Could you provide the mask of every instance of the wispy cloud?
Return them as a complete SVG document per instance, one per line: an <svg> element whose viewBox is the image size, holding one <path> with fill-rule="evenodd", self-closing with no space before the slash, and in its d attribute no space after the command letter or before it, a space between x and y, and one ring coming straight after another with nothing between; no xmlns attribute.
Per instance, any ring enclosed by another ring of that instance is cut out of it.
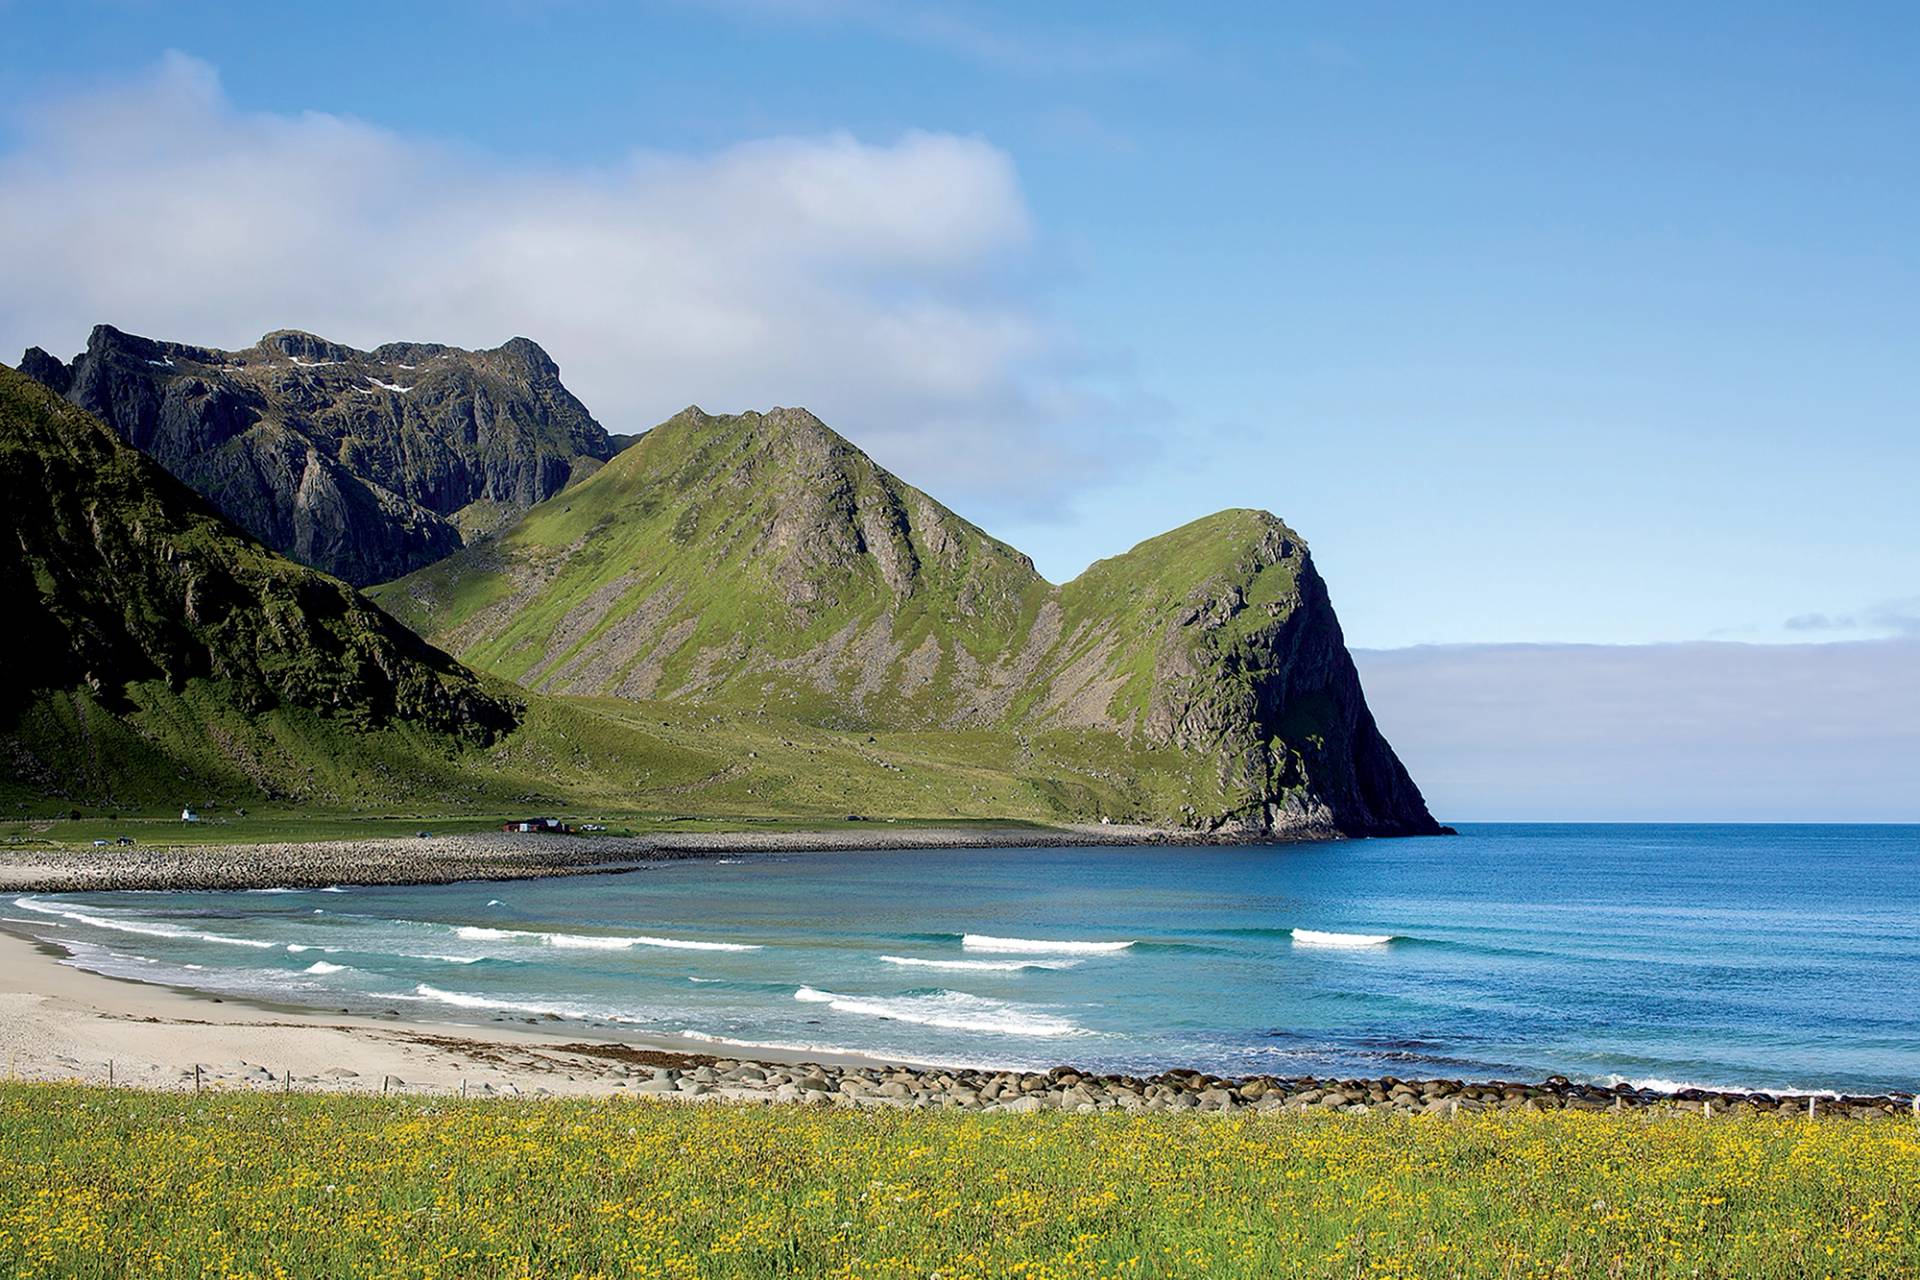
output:
<svg viewBox="0 0 1920 1280"><path fill-rule="evenodd" d="M0 296L0 339L10 357L32 343L70 355L93 323L208 345L245 346L272 327L304 327L359 346L403 338L489 346L521 333L549 347L568 382L614 431L640 430L691 401L715 411L802 403L940 493L1003 508L1045 509L1065 490L1099 476L1113 436L1135 405L1093 386L1076 336L1050 319L1042 289L1050 277L1013 161L982 138L916 132L876 144L841 134L763 139L692 157L639 150L617 165L533 167L328 113L276 114L236 110L210 65L176 53L135 84L36 104L20 123L17 147L0 157L0 241L13 246Z"/></svg>
<svg viewBox="0 0 1920 1280"><path fill-rule="evenodd" d="M1014 25L993 21L958 5L885 0L687 0L701 8L755 20L857 27L889 39L940 50L994 69L1026 75L1129 73L1162 69L1181 57L1181 46L1167 37L1136 37L1116 34L1111 25L1085 26Z"/></svg>
<svg viewBox="0 0 1920 1280"><path fill-rule="evenodd" d="M1818 612L1796 615L1785 619L1783 626L1791 632L1864 632L1882 635L1920 636L1920 595L1880 602L1856 613L1832 615Z"/></svg>

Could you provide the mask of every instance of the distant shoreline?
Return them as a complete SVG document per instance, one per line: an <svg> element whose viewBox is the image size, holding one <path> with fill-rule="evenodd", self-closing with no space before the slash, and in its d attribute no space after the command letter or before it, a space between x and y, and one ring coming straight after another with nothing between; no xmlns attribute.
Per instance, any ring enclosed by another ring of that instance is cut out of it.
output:
<svg viewBox="0 0 1920 1280"><path fill-rule="evenodd" d="M1246 839L1174 829L1114 824L1040 828L1024 826L875 826L872 830L694 832L592 837L486 832L415 838L399 837L252 844L113 847L64 851L0 847L0 892L70 892L136 890L217 890L325 887L335 885L423 885L475 880L508 880L620 872L663 861L739 854L910 850L936 848L1003 848L1221 846L1291 842L1281 838Z"/></svg>

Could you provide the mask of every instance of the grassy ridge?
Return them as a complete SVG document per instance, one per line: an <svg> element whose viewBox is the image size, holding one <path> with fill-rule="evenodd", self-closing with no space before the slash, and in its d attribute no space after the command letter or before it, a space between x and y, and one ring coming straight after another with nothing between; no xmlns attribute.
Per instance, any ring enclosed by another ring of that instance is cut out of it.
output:
<svg viewBox="0 0 1920 1280"><path fill-rule="evenodd" d="M689 410L657 428L592 476L528 512L499 536L369 593L395 616L483 671L558 692L691 697L849 729L964 725L1012 729L1068 724L1115 729L1144 721L1154 661L1183 611L1241 585L1252 610L1240 626L1289 610L1296 564L1262 564L1255 552L1271 536L1299 540L1271 516L1248 510L1221 511L1099 562L1064 588L1046 583L1027 558L890 474L811 416L790 411L717 418Z"/></svg>
<svg viewBox="0 0 1920 1280"><path fill-rule="evenodd" d="M930 719L951 709L954 690L908 677L903 658L929 640L991 665L1030 623L1048 589L1027 559L884 471L810 416L790 411L715 418L690 409L652 431L589 478L533 509L498 537L370 592L384 608L477 667L534 686L579 693L687 691L850 728ZM882 664L887 697L868 709L851 671L775 670L768 663L808 658L832 647L842 633L869 636L884 618L889 652ZM633 615L649 611L652 623L623 641Z"/></svg>
<svg viewBox="0 0 1920 1280"><path fill-rule="evenodd" d="M1884 1277L1920 1273L1920 1138L1911 1122L1662 1119L1582 1113L1461 1117L1033 1115L682 1106L641 1102L466 1103L246 1094L167 1095L71 1086L0 1086L0 1269L17 1276L776 1276L961 1277L1228 1276Z"/></svg>
<svg viewBox="0 0 1920 1280"><path fill-rule="evenodd" d="M996 743L979 761L992 771L1030 736L1068 732L1100 736L1118 782L1102 797L1063 780L1043 797L1043 810L1082 819L1107 816L1247 834L1403 834L1436 832L1437 824L1370 717L1327 593L1299 536L1268 512L1227 509L1141 543L1055 587L1026 558L892 475L804 410L715 417L691 409L662 424L590 477L534 507L496 536L369 593L396 617L479 670L545 694L699 705L855 734L909 731Z"/></svg>

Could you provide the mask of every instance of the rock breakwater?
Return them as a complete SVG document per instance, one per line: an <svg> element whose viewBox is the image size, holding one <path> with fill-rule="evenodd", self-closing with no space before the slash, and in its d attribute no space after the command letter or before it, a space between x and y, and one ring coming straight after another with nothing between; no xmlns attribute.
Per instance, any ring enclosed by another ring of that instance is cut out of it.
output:
<svg viewBox="0 0 1920 1280"><path fill-rule="evenodd" d="M683 1065L632 1065L615 1086L640 1094L686 1100L792 1103L854 1107L938 1108L996 1112L1299 1112L1453 1115L1485 1112L1646 1110L1718 1117L1763 1114L1865 1118L1892 1116L1914 1108L1913 1095L1855 1096L1776 1094L1687 1089L1675 1092L1621 1085L1583 1084L1558 1075L1537 1083L1396 1078L1344 1079L1263 1076L1227 1078L1196 1071L1169 1071L1150 1076L1093 1073L1063 1066L1040 1072L886 1066L856 1067L805 1063L774 1064L720 1058L690 1059Z"/></svg>

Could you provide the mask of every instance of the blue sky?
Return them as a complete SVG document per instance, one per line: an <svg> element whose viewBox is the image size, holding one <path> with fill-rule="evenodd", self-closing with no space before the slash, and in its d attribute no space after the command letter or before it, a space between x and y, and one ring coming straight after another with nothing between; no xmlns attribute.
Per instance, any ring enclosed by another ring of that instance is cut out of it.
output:
<svg viewBox="0 0 1920 1280"><path fill-rule="evenodd" d="M34 342L70 356L93 322L233 347L286 324L363 345L400 337L492 345L520 331L543 342L610 430L636 431L692 401L714 411L804 402L907 477L1030 552L1056 581L1151 534L1228 505L1274 509L1310 540L1355 645L1877 641L1920 634L1920 90L1920 10L1901 4L1334 5L882 4L856 0L366 5L44 4L0 0L9 36L0 61L0 358Z"/></svg>
<svg viewBox="0 0 1920 1280"><path fill-rule="evenodd" d="M594 170L641 150L700 157L752 140L846 135L882 147L915 130L979 140L1009 160L1029 225L1021 252L961 284L1021 309L1050 332L1039 378L1064 384L1073 402L1048 419L1046 392L1018 430L1076 441L1053 483L1001 505L986 481L943 486L938 449L898 448L859 405L813 404L926 487L982 515L1058 577L1170 525L1228 504L1274 508L1310 538L1357 643L1805 639L1784 621L1920 614L1920 520L1909 510L1920 451L1920 167L1919 12L1906 5L1520 5L1052 6L890 6L817 0L641 5L538 3L287 8L267 20L242 6L15 4L0 79L12 134L63 97L146 76L169 48L206 62L235 112L324 112L518 164ZM746 407L715 377L696 387L652 386L633 411Z"/></svg>

